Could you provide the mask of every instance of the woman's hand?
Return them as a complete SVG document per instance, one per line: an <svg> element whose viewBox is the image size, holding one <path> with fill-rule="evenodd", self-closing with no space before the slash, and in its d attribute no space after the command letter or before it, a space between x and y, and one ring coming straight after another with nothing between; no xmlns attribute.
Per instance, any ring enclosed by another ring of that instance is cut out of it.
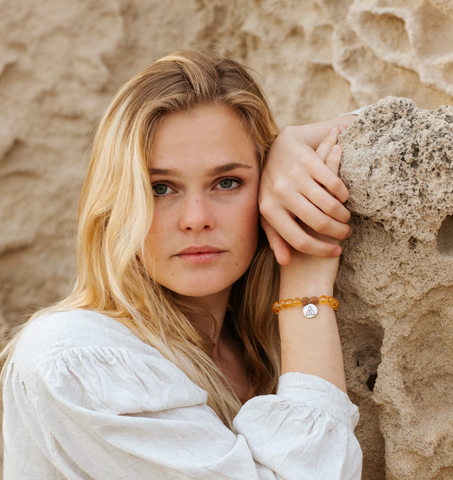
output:
<svg viewBox="0 0 453 480"><path fill-rule="evenodd" d="M339 263L339 256L335 257L325 258L300 252L291 248L291 259L289 263L281 267L281 291L290 292L297 290L301 285L305 284L307 288L311 288L322 291L324 295L332 295L335 280ZM325 165L332 174L337 175L339 168L342 154L341 147L335 144L336 139L334 135L329 135L321 144L317 150L318 156L326 158ZM338 240L316 232L296 218L298 225L302 226L307 235L310 235L313 239L326 242L333 248L338 246Z"/></svg>
<svg viewBox="0 0 453 480"><path fill-rule="evenodd" d="M334 127L331 132L321 143L315 152L304 140L308 131L312 137L314 132L327 127L327 122L303 127L287 127L276 139L269 152L267 162L261 178L259 199L261 215L261 222L277 260L282 265L288 264L291 258L291 246L303 253L325 257L339 256L341 252L341 247L325 240L322 236L312 236L310 228L320 234L339 239L347 238L353 230L346 224L350 217L348 210L342 205L347 199L349 194L345 186L335 173L324 163L340 132L340 128ZM347 125L355 117L342 117ZM297 220L302 222L302 227Z"/></svg>

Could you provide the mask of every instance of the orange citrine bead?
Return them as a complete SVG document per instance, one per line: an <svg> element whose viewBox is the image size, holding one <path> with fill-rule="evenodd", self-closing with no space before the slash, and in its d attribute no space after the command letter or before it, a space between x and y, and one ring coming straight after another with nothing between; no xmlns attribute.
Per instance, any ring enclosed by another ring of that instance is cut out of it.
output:
<svg viewBox="0 0 453 480"><path fill-rule="evenodd" d="M329 305L335 310L337 310L339 308L339 304L338 300L333 297L329 297Z"/></svg>
<svg viewBox="0 0 453 480"><path fill-rule="evenodd" d="M297 297L293 299L293 304L294 306L298 306L302 305L302 300L299 298Z"/></svg>
<svg viewBox="0 0 453 480"><path fill-rule="evenodd" d="M327 304L328 302L328 298L325 296L323 295L319 297L319 302L322 304Z"/></svg>

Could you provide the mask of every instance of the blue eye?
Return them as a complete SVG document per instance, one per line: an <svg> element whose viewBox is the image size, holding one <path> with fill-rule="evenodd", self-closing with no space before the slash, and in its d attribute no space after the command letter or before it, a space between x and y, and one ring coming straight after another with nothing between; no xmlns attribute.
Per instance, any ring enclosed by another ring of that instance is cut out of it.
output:
<svg viewBox="0 0 453 480"><path fill-rule="evenodd" d="M168 193L169 186L163 183L159 183L154 185L152 187L155 196L163 196Z"/></svg>
<svg viewBox="0 0 453 480"><path fill-rule="evenodd" d="M218 185L223 189L227 190L236 188L238 187L233 184L238 184L238 186L240 182L237 180L230 178L220 180Z"/></svg>

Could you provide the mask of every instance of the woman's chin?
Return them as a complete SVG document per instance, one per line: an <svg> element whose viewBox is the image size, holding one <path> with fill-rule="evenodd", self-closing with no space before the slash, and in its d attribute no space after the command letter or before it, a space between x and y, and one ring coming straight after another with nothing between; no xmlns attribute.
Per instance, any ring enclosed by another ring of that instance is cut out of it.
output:
<svg viewBox="0 0 453 480"><path fill-rule="evenodd" d="M187 297L205 297L215 295L220 293L224 291L232 285L224 285L220 286L210 285L203 285L197 284L199 285L183 286L179 288L172 287L174 288L167 287L175 293L182 296Z"/></svg>

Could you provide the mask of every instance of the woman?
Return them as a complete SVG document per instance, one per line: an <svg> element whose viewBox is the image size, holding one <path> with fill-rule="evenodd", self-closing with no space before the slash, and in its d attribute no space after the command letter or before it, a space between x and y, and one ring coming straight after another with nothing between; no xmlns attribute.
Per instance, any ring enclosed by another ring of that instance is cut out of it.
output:
<svg viewBox="0 0 453 480"><path fill-rule="evenodd" d="M204 479L292 479L299 478L360 479L361 451L353 432L359 414L347 397L340 344L333 308L311 297L332 296L339 257L321 258L291 250L264 219L264 224L283 265L281 270L259 224L258 197L260 175L269 149L278 132L263 93L246 69L234 60L211 53L181 51L158 60L123 86L113 101L99 127L79 207L78 278L72 294L57 305L36 314L7 347L4 386L5 479L158 479L181 478ZM327 187L340 198L343 186L335 177L341 155L339 147L334 148L338 129L319 146L318 155L326 159ZM338 201L320 188L312 201L344 220L347 215ZM305 317L302 308L289 308L276 300L310 296L309 311L319 310L315 319ZM350 227L334 223L325 225L345 237ZM329 237L314 247L337 249Z"/></svg>

